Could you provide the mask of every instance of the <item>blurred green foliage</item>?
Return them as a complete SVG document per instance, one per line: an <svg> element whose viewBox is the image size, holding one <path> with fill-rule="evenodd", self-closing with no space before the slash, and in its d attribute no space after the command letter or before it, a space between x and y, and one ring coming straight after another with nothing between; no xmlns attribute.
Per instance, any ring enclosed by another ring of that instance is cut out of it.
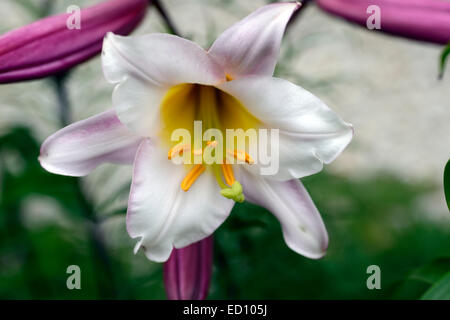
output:
<svg viewBox="0 0 450 320"><path fill-rule="evenodd" d="M403 182L391 175L381 173L374 177L354 181L325 172L302 179L322 214L330 236L330 245L327 256L320 260L309 260L291 251L284 243L278 221L267 211L249 203L237 204L230 217L215 234L215 264L210 299L363 299L448 298L450 261L449 248L450 232L448 226L440 226L423 218L428 213L419 211L418 200L425 193L434 191L435 187L426 183L414 185ZM104 298L165 299L161 265L145 260L141 253L133 257L131 244L118 249L97 247L102 241L90 201L80 196L80 185L77 179L48 173L38 164L39 144L27 128L12 128L0 138L0 299L89 299ZM26 204L29 198L36 197L50 199L59 205L70 223L66 224L50 223L42 227L28 226L24 217L30 209ZM66 286L66 268L73 264L80 265L82 272L82 290L68 290ZM366 286L367 267L373 264L381 267L381 290L368 290ZM135 272L134 259L140 260L144 273Z"/></svg>
<svg viewBox="0 0 450 320"><path fill-rule="evenodd" d="M447 205L450 210L450 160L448 160L444 170L444 175L443 179L444 191Z"/></svg>
<svg viewBox="0 0 450 320"><path fill-rule="evenodd" d="M434 284L431 287L422 297L422 299L427 300L450 300L450 289L449 291L450 283L450 271L449 271L438 281Z"/></svg>
<svg viewBox="0 0 450 320"><path fill-rule="evenodd" d="M439 77L442 78L444 73L447 59L450 54L450 42L443 50L440 57L439 70Z"/></svg>
<svg viewBox="0 0 450 320"><path fill-rule="evenodd" d="M280 299L413 299L419 298L432 283L412 276L417 268L440 256L449 256L449 230L423 221L420 217L426 213L417 210L417 198L434 187L426 185L409 185L385 174L359 181L351 181L322 172L316 175L302 179L323 216L330 236L330 244L327 255L319 261L310 260L297 255L285 246L278 223L268 212L247 203L236 207L231 216L217 234L216 239L220 261L216 270L215 289L212 293L213 298L229 297L257 299L267 298ZM366 268L373 264L381 267L382 290L368 290L366 286ZM246 225L253 220L257 220L259 224L243 230L240 225ZM443 271L450 270L448 262Z"/></svg>

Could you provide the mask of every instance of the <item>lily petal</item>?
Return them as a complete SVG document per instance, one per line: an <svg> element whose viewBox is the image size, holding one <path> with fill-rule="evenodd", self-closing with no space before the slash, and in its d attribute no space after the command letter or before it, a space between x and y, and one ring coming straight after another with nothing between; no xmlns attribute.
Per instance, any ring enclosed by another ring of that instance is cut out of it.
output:
<svg viewBox="0 0 450 320"><path fill-rule="evenodd" d="M129 235L133 238L140 238L135 248L135 253L141 246L149 259L158 262L165 262L169 257L173 247L181 248L198 241L212 234L227 217L231 210L234 202L221 196L220 191L213 174L207 171L201 175L187 192L182 191L180 184L187 172L184 166L174 164L167 159L167 152L160 148L154 140L146 139L141 143L136 156L127 214L127 228Z"/></svg>
<svg viewBox="0 0 450 320"><path fill-rule="evenodd" d="M299 178L319 172L323 167L323 163L329 164L339 155L352 139L353 135L353 129L351 125L346 123L335 113L316 97L304 89L289 82L278 78L253 76L224 83L217 87L236 97L247 109L250 113L260 120L266 128L279 129L279 171L271 177L278 180L288 180L294 178ZM251 166L251 170L259 170L261 164Z"/></svg>
<svg viewBox="0 0 450 320"><path fill-rule="evenodd" d="M159 107L166 91L166 90L160 87L151 85L136 78L131 77L124 81L118 84L113 91L112 100L113 105L121 122L133 131L142 136L151 137L158 131L159 117Z"/></svg>
<svg viewBox="0 0 450 320"><path fill-rule="evenodd" d="M196 83L210 85L225 81L225 74L222 69L203 49L193 42L176 36L165 34L153 34L131 37L122 37L109 33L104 39L102 60L104 73L107 80L117 85L113 95L113 103L122 122L135 132L149 137L148 130L153 124L153 120L157 113L159 104L167 89L181 83Z"/></svg>
<svg viewBox="0 0 450 320"><path fill-rule="evenodd" d="M271 180L252 174L241 167L239 173L245 196L247 200L263 207L272 212L281 223L284 238L286 243L292 250L309 258L316 259L320 258L325 254L328 244L328 235L321 217L311 198L301 182L297 179L286 181L279 181Z"/></svg>
<svg viewBox="0 0 450 320"><path fill-rule="evenodd" d="M248 75L266 75L270 76L273 74L279 53L282 39L286 26L293 12L300 7L300 3L279 3L267 5L257 10L222 33L213 44L209 52L219 63L230 77L234 79Z"/></svg>
<svg viewBox="0 0 450 320"><path fill-rule="evenodd" d="M86 175L96 167L104 162L123 164L132 164L137 149L142 138L135 135L119 121L114 110L110 110L100 114L72 124L58 131L45 140L41 147L39 159L42 166L48 171L53 173L71 176L82 176Z"/></svg>
<svg viewBox="0 0 450 320"><path fill-rule="evenodd" d="M147 81L154 85L161 86L170 86L182 83L196 83L210 85L226 80L222 69L208 54L205 50L193 42L173 35L156 33L138 36L122 37L109 32L103 43L103 55L102 60L104 73L108 81L115 83L120 82L129 77L136 77Z"/></svg>

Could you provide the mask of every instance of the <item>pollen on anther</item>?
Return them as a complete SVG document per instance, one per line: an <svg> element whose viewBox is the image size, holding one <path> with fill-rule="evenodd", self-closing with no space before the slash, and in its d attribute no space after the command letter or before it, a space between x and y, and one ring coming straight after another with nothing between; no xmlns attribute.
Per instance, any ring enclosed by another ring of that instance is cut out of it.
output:
<svg viewBox="0 0 450 320"><path fill-rule="evenodd" d="M168 159L171 160L174 156L178 155L182 155L184 151L186 151L190 149L190 144L179 144L175 146L168 151Z"/></svg>
<svg viewBox="0 0 450 320"><path fill-rule="evenodd" d="M242 150L238 150L230 151L232 150L227 150L227 153L236 159L240 161L244 162L244 161L249 164L254 164L254 159L246 152Z"/></svg>

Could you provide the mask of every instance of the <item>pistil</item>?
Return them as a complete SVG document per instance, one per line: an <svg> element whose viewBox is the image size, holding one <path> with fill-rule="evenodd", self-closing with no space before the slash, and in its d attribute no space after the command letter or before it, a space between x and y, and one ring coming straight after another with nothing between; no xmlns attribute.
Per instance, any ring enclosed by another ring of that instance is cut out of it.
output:
<svg viewBox="0 0 450 320"><path fill-rule="evenodd" d="M221 195L237 202L242 202L245 200L241 184L235 179L231 164L226 163L220 164L215 163L211 165L217 182L221 189ZM187 192L194 183L206 169L205 164L197 164L190 170L181 183L181 189ZM185 151L191 150L191 146L187 143L182 145L178 145L170 149L168 155L169 159L171 159L177 155L181 155ZM206 148L216 148L218 145L218 141L206 141ZM192 150L192 152L202 154L204 150L198 149L200 150ZM241 154L248 155L244 152L235 151L233 154Z"/></svg>

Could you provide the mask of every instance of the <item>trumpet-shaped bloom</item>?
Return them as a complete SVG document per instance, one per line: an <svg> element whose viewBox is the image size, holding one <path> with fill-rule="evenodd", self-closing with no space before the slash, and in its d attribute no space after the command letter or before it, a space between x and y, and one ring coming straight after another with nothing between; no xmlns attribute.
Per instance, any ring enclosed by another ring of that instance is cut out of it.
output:
<svg viewBox="0 0 450 320"><path fill-rule="evenodd" d="M42 19L26 26L14 30L0 36L0 83L6 83L46 77L68 69L83 62L101 52L103 38L107 32L113 32L124 35L128 34L138 25L145 15L148 4L148 0L109 0L80 11L80 29L68 29L67 22L70 18L71 14L62 14Z"/></svg>
<svg viewBox="0 0 450 320"><path fill-rule="evenodd" d="M208 51L189 41L169 34L152 34L134 37L125 37L108 34L104 41L102 60L105 77L116 86L112 98L114 109L64 128L47 139L42 146L40 160L43 167L52 172L76 176L85 175L102 162L133 163L134 167L126 221L129 235L138 240L134 251L141 248L149 259L162 262L168 260L173 248L183 248L212 234L228 216L235 202L240 202L246 199L271 211L280 221L286 243L292 250L311 258L319 258L324 255L328 242L327 233L319 213L299 178L321 171L323 164L332 162L352 139L353 129L315 96L298 86L273 76L284 30L291 15L298 7L299 3L277 3L262 7L221 34ZM216 141L211 140L196 148L195 144L178 145L170 139L171 133L180 128L192 133L195 129L194 121L203 121L203 136L207 129L279 129L279 171L269 176L260 175L257 164L246 150L224 148L224 153L233 158L239 158L242 163L184 164L178 165L168 159L186 154L201 154L216 146Z"/></svg>
<svg viewBox="0 0 450 320"><path fill-rule="evenodd" d="M415 39L444 44L450 42L450 2L445 0L317 0L318 5L326 11L362 25L366 27L366 22L371 14L367 12L369 7L375 5L380 8L380 17L381 31L388 32L397 35Z"/></svg>

